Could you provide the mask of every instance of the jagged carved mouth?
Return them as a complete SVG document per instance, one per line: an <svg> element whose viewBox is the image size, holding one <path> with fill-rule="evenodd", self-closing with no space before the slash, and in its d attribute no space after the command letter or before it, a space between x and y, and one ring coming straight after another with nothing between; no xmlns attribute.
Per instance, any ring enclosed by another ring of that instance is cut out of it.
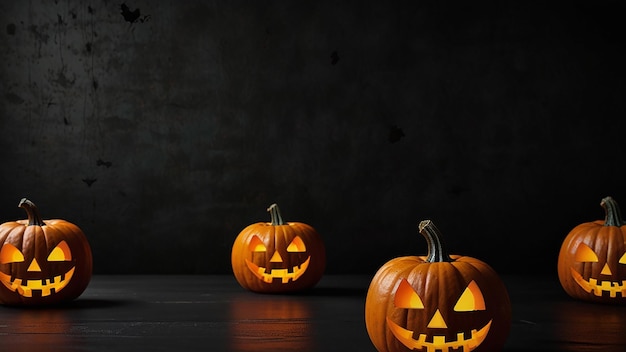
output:
<svg viewBox="0 0 626 352"><path fill-rule="evenodd" d="M622 297L626 297L626 279L620 282L612 281L598 281L597 279L591 278L589 280L585 280L577 271L571 268L571 274L574 279L579 286L584 290L589 293L593 292L594 296L602 296L604 292L608 292L611 297L615 298L619 292Z"/></svg>
<svg viewBox="0 0 626 352"><path fill-rule="evenodd" d="M268 271L267 268L258 266L250 261L246 259L246 263L251 272L255 274L258 278L267 283L271 283L275 279L280 279L282 283L288 283L291 279L291 281L295 281L307 270L311 257L309 256L304 263L299 266L293 266L290 271L288 268L275 268Z"/></svg>
<svg viewBox="0 0 626 352"><path fill-rule="evenodd" d="M421 349L426 348L425 352L440 352L461 351L466 352L471 351L478 347L485 339L489 331L492 321L491 320L479 330L472 329L469 340L465 338L465 334L461 332L457 334L457 340L446 341L446 336L434 335L429 343L426 334L420 334L418 339L413 338L414 332L403 328L396 324L387 317L387 323L394 336L403 344L410 349L423 350Z"/></svg>
<svg viewBox="0 0 626 352"><path fill-rule="evenodd" d="M57 293L67 286L73 275L76 267L74 267L64 274L47 279L27 279L13 278L9 275L0 272L0 280L10 291L17 291L22 297L32 297L34 290L40 291L42 297L50 296L53 292Z"/></svg>

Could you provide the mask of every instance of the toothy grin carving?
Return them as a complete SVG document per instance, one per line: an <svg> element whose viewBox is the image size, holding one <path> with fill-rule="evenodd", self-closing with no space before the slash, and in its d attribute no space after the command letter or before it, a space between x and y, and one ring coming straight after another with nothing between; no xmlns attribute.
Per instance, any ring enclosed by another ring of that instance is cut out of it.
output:
<svg viewBox="0 0 626 352"><path fill-rule="evenodd" d="M248 267L258 278L267 283L271 283L275 278L280 279L282 283L288 283L290 280L295 281L307 270L310 260L310 255L303 264L299 266L294 266L290 271L288 268L272 269L267 273L267 268L260 267L246 259L246 263Z"/></svg>
<svg viewBox="0 0 626 352"><path fill-rule="evenodd" d="M403 344L410 349L421 350L426 347L426 352L434 352L439 351L443 352L460 351L466 352L471 351L478 347L485 339L489 331L492 321L491 320L484 326L480 330L472 329L470 339L465 339L465 334L461 332L457 334L457 340L446 341L446 336L442 336L436 335L432 336L432 342L427 342L427 334L420 334L418 339L413 338L414 332L403 328L396 324L387 317L387 323L394 336Z"/></svg>
<svg viewBox="0 0 626 352"><path fill-rule="evenodd" d="M611 297L615 298L619 292L622 297L626 297L626 279L620 282L608 281L598 281L597 279L591 278L589 280L585 280L577 271L571 268L571 274L574 279L579 286L584 290L589 293L593 292L594 296L602 296L604 292L608 292Z"/></svg>
<svg viewBox="0 0 626 352"><path fill-rule="evenodd" d="M18 292L21 296L28 297L33 297L33 290L37 290L41 291L41 296L44 297L51 295L53 291L57 293L67 286L73 275L76 268L72 268L63 275L59 275L48 279L23 279L17 278L11 279L13 278L9 275L0 272L0 280L9 290Z"/></svg>

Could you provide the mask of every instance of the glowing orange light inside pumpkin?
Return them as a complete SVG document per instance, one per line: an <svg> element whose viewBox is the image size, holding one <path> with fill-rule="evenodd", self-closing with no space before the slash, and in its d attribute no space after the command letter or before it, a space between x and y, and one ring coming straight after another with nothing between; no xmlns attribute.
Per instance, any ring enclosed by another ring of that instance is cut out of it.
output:
<svg viewBox="0 0 626 352"><path fill-rule="evenodd" d="M475 281L471 281L466 288L454 307L454 311L460 312L469 311L486 310L485 302L482 294L478 286Z"/></svg>
<svg viewBox="0 0 626 352"><path fill-rule="evenodd" d="M253 236L250 241L249 247L251 252L266 252L267 250L266 246L263 243L258 236Z"/></svg>
<svg viewBox="0 0 626 352"><path fill-rule="evenodd" d="M288 253L289 252L304 252L306 251L306 247L303 241L300 237L301 236L296 236L292 241L287 248Z"/></svg>
<svg viewBox="0 0 626 352"><path fill-rule="evenodd" d="M419 296L413 289L406 279L403 279L400 284L396 292L394 300L394 305L399 308L412 309L423 309L424 307L423 303Z"/></svg>
<svg viewBox="0 0 626 352"><path fill-rule="evenodd" d="M565 291L573 298L595 302L623 304L626 300L626 284L625 269L621 266L626 264L626 223L623 219L617 202L611 197L604 197L600 203L605 212L605 219L582 223L576 226L569 232L560 249L558 263L558 273L560 282Z"/></svg>
<svg viewBox="0 0 626 352"><path fill-rule="evenodd" d="M610 297L616 297L619 292L623 298L626 291L626 284L622 282L601 280L594 278L590 278L586 280L573 268L571 268L571 274L577 284L588 293L592 293L597 296L602 296L604 292L608 292ZM589 246L584 243L580 243L574 254L574 260L583 263L595 263L599 262L599 256ZM610 276L613 274L607 261L603 266L600 272L601 275ZM626 253L620 257L619 264L626 264Z"/></svg>
<svg viewBox="0 0 626 352"><path fill-rule="evenodd" d="M310 288L316 284L322 276L325 266L325 250L323 242L317 232L309 225L299 222L287 222L283 220L277 205L273 204L266 210L270 213L271 221L254 223L243 229L236 238L231 253L231 263L235 277L241 286L255 292L282 293L300 291Z"/></svg>
<svg viewBox="0 0 626 352"><path fill-rule="evenodd" d="M33 297L33 290L41 291L41 297L49 296L53 293L57 293L67 286L74 273L75 269L73 266L67 273L50 278L29 279L19 278L12 278L9 274L0 273L0 282L9 289L16 292L25 297ZM25 261L25 257L21 251L10 243L5 243L0 250L0 264L20 263ZM61 241L48 255L47 260L51 262L70 261L72 257L69 246L65 241ZM42 270L40 265L34 257L28 267L26 272L41 272Z"/></svg>
<svg viewBox="0 0 626 352"><path fill-rule="evenodd" d="M22 262L25 260L23 255L21 251L14 246L8 243L5 243L0 251L0 264L4 264Z"/></svg>
<svg viewBox="0 0 626 352"><path fill-rule="evenodd" d="M50 261L70 261L72 258L70 249L66 241L61 241L51 252L48 256L47 260Z"/></svg>
<svg viewBox="0 0 626 352"><path fill-rule="evenodd" d="M580 262L598 262L598 258L596 254L590 247L583 243L581 243L578 247L575 253L574 260Z"/></svg>
<svg viewBox="0 0 626 352"><path fill-rule="evenodd" d="M268 273L266 268L258 266L248 260L246 262L250 270L262 280L269 283L275 278L279 278L281 282L286 283L290 280L296 280L307 270L310 260L310 256L306 261L299 266L294 266L291 270L288 268L273 268ZM303 240L300 236L295 236L286 248L287 252L294 253L299 253L306 252L306 247ZM267 247L259 237L255 235L250 240L248 247L251 252L260 253L267 252ZM283 259L277 250L275 250L269 260L270 263L282 263Z"/></svg>
<svg viewBox="0 0 626 352"><path fill-rule="evenodd" d="M401 327L387 317L387 325L397 339L410 349L421 349L426 348L427 352L436 351L450 351L450 349L460 349L470 351L479 346L486 337L491 326L491 320L484 326L477 330L472 330L468 340L462 331L457 334L457 340L446 339L446 335L433 335L429 338L426 334L419 334L418 339L414 338L414 332ZM481 291L476 282L472 279L454 305L454 311L459 312L466 312L486 310L485 300ZM395 293L394 300L394 304L397 308L410 309L424 309L424 305L422 299L405 278L400 283ZM433 314L426 327L433 329L447 329L448 326L439 308ZM432 342L428 341L432 338Z"/></svg>

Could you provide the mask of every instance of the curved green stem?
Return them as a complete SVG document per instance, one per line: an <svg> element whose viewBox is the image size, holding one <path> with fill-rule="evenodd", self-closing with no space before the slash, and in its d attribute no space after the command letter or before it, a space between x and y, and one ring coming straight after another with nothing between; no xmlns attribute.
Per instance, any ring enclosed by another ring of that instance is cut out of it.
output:
<svg viewBox="0 0 626 352"><path fill-rule="evenodd" d="M426 261L430 263L439 262L449 262L453 261L445 251L441 240L442 236L441 233L431 220L425 220L420 222L419 227L419 231L425 238L427 242L428 248L428 252Z"/></svg>
<svg viewBox="0 0 626 352"><path fill-rule="evenodd" d="M271 225L274 226L283 225L285 224L282 218L277 204L275 203L274 203L266 210L271 213L270 214L271 218Z"/></svg>
<svg viewBox="0 0 626 352"><path fill-rule="evenodd" d="M29 200L24 197L17 206L23 208L26 212L28 216L28 226L36 225L37 226L44 226L45 224L43 220L40 215L39 211L35 204Z"/></svg>
<svg viewBox="0 0 626 352"><path fill-rule="evenodd" d="M605 218L605 222L604 226L623 226L624 224L619 207L616 201L612 197L608 196L603 198L600 204L604 209L606 214Z"/></svg>

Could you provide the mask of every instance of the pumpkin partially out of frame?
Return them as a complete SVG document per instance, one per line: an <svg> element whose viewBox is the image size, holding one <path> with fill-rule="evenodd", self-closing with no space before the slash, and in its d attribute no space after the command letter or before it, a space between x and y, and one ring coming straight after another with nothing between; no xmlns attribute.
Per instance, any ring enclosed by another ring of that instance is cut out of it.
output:
<svg viewBox="0 0 626 352"><path fill-rule="evenodd" d="M234 275L236 279L241 286L254 292L267 293L282 293L299 291L311 288L318 283L324 273L326 262L325 246L320 236L312 226L299 222L284 222L277 205L273 204L267 209L270 213L271 221L252 224L243 229L236 238L232 247L231 262Z"/></svg>
<svg viewBox="0 0 626 352"><path fill-rule="evenodd" d="M626 304L626 224L622 218L618 203L611 197L604 197L599 204L605 209L605 219L580 224L572 229L563 241L558 258L558 274L560 282L563 288L571 297L586 301L615 304Z"/></svg>
<svg viewBox="0 0 626 352"><path fill-rule="evenodd" d="M24 198L18 205L27 212L28 219L6 222L0 225L0 304L21 306L46 305L70 301L81 295L90 281L92 273L92 254L88 241L80 228L70 222L58 219L42 220L38 209L33 202Z"/></svg>
<svg viewBox="0 0 626 352"><path fill-rule="evenodd" d="M365 323L371 341L379 352L417 351L432 352L489 352L500 351L504 345L511 327L511 304L504 284L494 270L484 262L471 257L447 254L442 243L441 233L429 219L419 223L420 233L427 239L428 251L427 256L407 256L395 258L389 261L378 270L371 282L367 294L365 306Z"/></svg>

